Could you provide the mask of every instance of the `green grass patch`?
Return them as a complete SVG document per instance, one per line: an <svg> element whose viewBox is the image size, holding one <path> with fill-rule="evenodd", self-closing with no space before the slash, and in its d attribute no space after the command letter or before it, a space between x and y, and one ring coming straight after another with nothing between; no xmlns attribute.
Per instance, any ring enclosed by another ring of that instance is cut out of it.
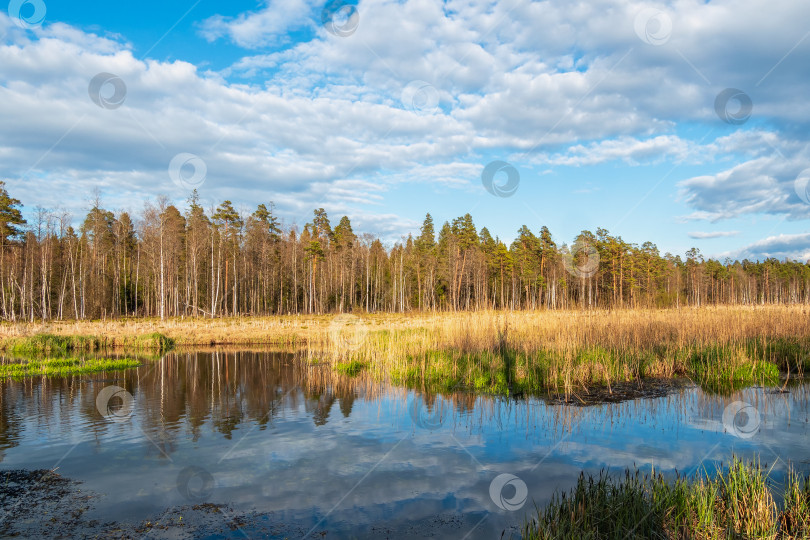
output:
<svg viewBox="0 0 810 540"><path fill-rule="evenodd" d="M421 355L407 357L404 366L397 366L389 372L392 382L431 391L445 391L469 389L481 393L507 395L511 393L511 371L509 367L509 356L488 352L472 354L449 351L429 351Z"/></svg>
<svg viewBox="0 0 810 540"><path fill-rule="evenodd" d="M433 391L445 391L453 389L465 389L481 393L504 395L529 394L542 394L548 392L560 392L583 384L595 386L608 386L614 382L634 380L644 376L645 364L653 361L649 354L618 353L599 347L589 347L566 353L545 350L526 353L508 349L475 353L463 353L455 351L432 351L419 355L410 355L388 372L393 383Z"/></svg>
<svg viewBox="0 0 810 540"><path fill-rule="evenodd" d="M651 378L659 379L689 377L708 392L725 394L752 385L774 386L780 384L780 367L796 366L803 358L805 347L797 341L781 340L742 342L738 344L701 347L669 344L646 348L637 347L613 348L595 345L565 349L518 350L502 345L483 351L472 352L455 349L433 349L416 353L391 349L392 345L381 336L398 337L386 330L371 334L378 339L367 348L354 353L336 368L342 372L358 371L353 362L361 363L368 373L397 384L433 392L465 390L483 394L520 395L569 394L584 388L606 388L610 393L613 385Z"/></svg>
<svg viewBox="0 0 810 540"><path fill-rule="evenodd" d="M742 538L808 538L810 534L810 481L790 472L785 486L776 485L758 462L747 463L734 458L728 468L721 468L712 476L704 471L690 478L677 477L669 481L659 474L642 475L639 471L626 471L623 479L617 479L602 471L598 477L581 475L575 487L568 492L555 494L547 507L538 511L537 516L525 524L522 536L525 540L651 538L731 539ZM775 503L774 493L784 493L785 497L781 508Z"/></svg>
<svg viewBox="0 0 810 540"><path fill-rule="evenodd" d="M156 332L123 339L119 342L113 342L104 337L84 335L63 336L45 333L36 334L28 337L14 338L7 339L0 343L0 348L8 353L19 356L47 355L52 356L66 356L72 353L83 352L96 352L116 347L127 350L148 351L163 353L172 349L175 344L174 340L160 333Z"/></svg>
<svg viewBox="0 0 810 540"><path fill-rule="evenodd" d="M366 368L367 364L354 360L347 362L340 362L335 364L335 369L339 372L352 377L356 376L362 371Z"/></svg>
<svg viewBox="0 0 810 540"><path fill-rule="evenodd" d="M807 339L791 338L773 338L769 339L755 338L747 341L746 349L751 357L767 361L776 364L780 370L794 372L805 372L810 370L810 343Z"/></svg>
<svg viewBox="0 0 810 540"><path fill-rule="evenodd" d="M544 350L528 353L511 350L466 353L450 350L434 350L416 355L409 355L392 365L385 372L393 383L433 391L466 390L497 395L560 393L585 386L609 388L613 384L638 380L648 377L666 377L689 376L706 390L717 393L725 393L754 384L779 385L780 372L777 364L764 359L752 357L745 347L709 347L697 350L689 348L666 348L658 350L612 350L597 346L563 352Z"/></svg>
<svg viewBox="0 0 810 540"><path fill-rule="evenodd" d="M5 349L12 354L21 355L44 354L53 355L65 355L69 352L74 351L86 351L91 352L100 348L101 341L91 336L61 336L43 333L28 337L10 339Z"/></svg>
<svg viewBox="0 0 810 540"><path fill-rule="evenodd" d="M175 340L164 335L158 332L147 334L137 336L134 341L133 348L140 350L146 349L147 350L157 351L161 353L169 351L175 346Z"/></svg>
<svg viewBox="0 0 810 540"><path fill-rule="evenodd" d="M752 357L747 349L742 347L727 347L715 346L693 351L688 363L691 376L706 390L721 393L729 393L738 388L755 384L770 385L775 385L779 383L780 371L776 364L767 360Z"/></svg>
<svg viewBox="0 0 810 540"><path fill-rule="evenodd" d="M0 377L19 379L37 376L59 376L76 375L106 371L113 371L134 368L141 365L140 361L127 358L117 359L64 357L66 358L52 358L36 360L24 360L20 362L11 362L0 364Z"/></svg>

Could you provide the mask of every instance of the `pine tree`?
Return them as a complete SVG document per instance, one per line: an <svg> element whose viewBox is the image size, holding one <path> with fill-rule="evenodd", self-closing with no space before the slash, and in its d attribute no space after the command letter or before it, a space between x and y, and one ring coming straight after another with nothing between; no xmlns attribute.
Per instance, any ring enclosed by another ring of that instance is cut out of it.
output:
<svg viewBox="0 0 810 540"><path fill-rule="evenodd" d="M0 289L2 289L3 318L14 318L13 309L8 308L6 290L7 286L6 257L7 247L20 246L19 241L23 231L21 226L27 224L19 208L23 206L19 200L10 196L6 189L4 181L0 181Z"/></svg>

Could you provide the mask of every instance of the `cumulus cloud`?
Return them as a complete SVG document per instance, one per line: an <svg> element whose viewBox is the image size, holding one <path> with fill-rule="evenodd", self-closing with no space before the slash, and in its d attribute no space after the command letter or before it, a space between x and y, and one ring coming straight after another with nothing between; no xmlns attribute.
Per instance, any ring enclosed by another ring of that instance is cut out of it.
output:
<svg viewBox="0 0 810 540"><path fill-rule="evenodd" d="M665 7L673 32L660 47L646 43L635 33L634 21L647 2L600 0L575 6L563 1L360 0L358 31L346 38L331 35L320 25L320 4L302 0L269 0L255 10L235 16L216 15L198 23L198 33L210 41L227 40L246 51L223 72L207 72L188 62L135 58L128 43L56 22L26 33L0 13L0 107L5 129L0 132L0 173L14 183L17 196L51 206L82 200L93 187L107 187L114 208L165 192L178 199L186 196L167 176L168 162L181 151L196 154L208 165L203 197L248 202L272 199L295 216L319 203L329 210L353 212L369 224L410 222L394 216L386 198L392 187L406 181L422 182L428 189L471 189L492 153L548 167L672 163L708 164L720 172L691 177L680 184L681 200L693 210L687 219L714 220L765 213L807 220L809 207L793 189L796 177L807 165L808 90L810 49L801 3L775 0L764 15L759 1L677 2ZM754 112L748 125L724 124L714 110L715 96L726 87L742 88L751 97ZM98 107L88 97L88 82L101 71L116 74L128 88L123 106L114 110ZM415 111L401 100L403 90L414 80L428 82L438 99L437 111Z"/></svg>
<svg viewBox="0 0 810 540"><path fill-rule="evenodd" d="M243 13L236 17L227 17L220 15L213 16L201 22L199 26L199 33L210 42L222 38L226 38L238 45L247 48L257 48L289 42L288 34L291 30L312 25L310 16L312 9L310 3L303 0L273 0L266 3L262 9L254 12Z"/></svg>
<svg viewBox="0 0 810 540"><path fill-rule="evenodd" d="M792 220L801 220L810 218L810 204L802 199L797 189L797 180L810 161L810 153L805 143L797 141L781 142L769 148L770 153L741 162L716 174L693 177L680 183L681 195L684 201L695 210L686 219L717 221L752 214L770 214L783 215ZM767 147L760 147L765 153Z"/></svg>
<svg viewBox="0 0 810 540"><path fill-rule="evenodd" d="M203 73L187 61L162 62L134 59L129 47L101 37L65 31L63 24L40 29L38 39L19 38L0 46L0 73L3 83L0 107L5 129L0 135L0 173L12 181L17 195L50 207L73 203L74 210L81 213L87 194L98 187L112 195L106 202L113 207L125 207L164 192L182 199L187 195L168 176L168 164L178 152L197 154L206 164L208 175L200 191L206 198L251 201L275 199L294 215L311 212L312 204L345 209L346 204L376 202L389 180L383 176L370 183L368 177L381 170L399 171L417 166L440 179L448 177L448 164L458 152L466 153L476 138L457 121L437 115L423 115L378 103L347 98L288 95L279 86L264 90L225 82L217 74ZM88 95L88 82L101 71L116 75L126 84L126 96L122 107L108 110L95 104ZM363 210L358 217L374 222L378 217ZM430 162L442 165L432 174ZM388 211L383 213L387 221L392 222ZM43 190L43 185L59 188Z"/></svg>
<svg viewBox="0 0 810 540"><path fill-rule="evenodd" d="M359 3L360 25L351 39L310 40L287 50L244 57L233 68L254 73L264 68L307 85L324 73L395 92L414 79L431 82L442 94L444 106L474 124L479 133L503 136L499 142L529 149L536 145L609 136L659 133L686 119L712 122L718 130L726 127L714 113L714 97L727 86L741 87L751 95L757 115L797 120L808 105L795 102L792 112L784 103L786 95L805 83L810 72L801 58L810 51L810 42L800 40L807 30L796 23L802 8L783 0L773 5L765 21L761 16L761 5L755 1L711 3L681 2L668 8L673 27L671 38L660 48L642 42L634 31L634 18L647 4L629 1L588 3L573 10L563 0L536 3L514 0L509 2L443 3L431 0L370 0Z"/></svg>
<svg viewBox="0 0 810 540"><path fill-rule="evenodd" d="M786 259L806 262L810 261L810 233L801 233L797 234L782 234L775 236L771 236L746 246L734 254L739 259L745 258L762 260L768 258L774 258L782 260Z"/></svg>

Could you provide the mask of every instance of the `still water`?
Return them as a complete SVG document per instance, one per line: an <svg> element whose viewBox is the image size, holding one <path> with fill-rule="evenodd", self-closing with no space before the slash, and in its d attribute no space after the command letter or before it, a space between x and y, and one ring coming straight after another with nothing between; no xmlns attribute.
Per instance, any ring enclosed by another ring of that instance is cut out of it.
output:
<svg viewBox="0 0 810 540"><path fill-rule="evenodd" d="M790 464L803 473L810 472L810 383L791 384L785 393L763 388L746 388L730 396L711 395L690 384L662 397L588 406L560 405L533 398L519 400L458 394L437 396L328 373L324 368L299 362L290 354L255 352L172 353L134 370L102 375L0 382L0 469L58 468L60 475L82 481L82 490L98 494L87 517L133 523L156 519L167 508L204 502L226 503L237 512L254 512L254 518L224 535L282 537L381 537L494 538L516 536L523 521L549 501L553 491L571 488L582 470L598 474L603 468L618 473L629 467L690 474L702 468L712 471L733 454L746 458L758 454L779 479Z"/></svg>

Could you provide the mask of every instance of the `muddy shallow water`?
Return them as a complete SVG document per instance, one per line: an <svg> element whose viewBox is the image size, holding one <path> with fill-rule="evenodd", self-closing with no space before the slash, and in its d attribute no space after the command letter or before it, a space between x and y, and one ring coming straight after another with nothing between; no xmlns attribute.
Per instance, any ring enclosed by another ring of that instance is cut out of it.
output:
<svg viewBox="0 0 810 540"><path fill-rule="evenodd" d="M711 395L690 384L655 386L655 393L627 401L586 405L561 403L542 398L510 399L459 394L437 396L332 374L319 366L299 364L289 355L265 352L175 353L131 371L88 376L0 382L0 472L57 468L60 475L78 483L70 494L57 481L66 508L82 507L78 516L64 516L54 504L55 519L24 519L25 501L10 513L5 503L0 525L6 534L141 537L398 538L414 537L477 538L517 537L521 524L557 490L573 486L580 472L620 471L635 466L671 474L714 468L734 454L748 458L758 453L778 480L791 462L800 472L810 473L810 383L790 384L784 392L752 387L728 396ZM36 489L2 495L23 500L43 492Z"/></svg>

